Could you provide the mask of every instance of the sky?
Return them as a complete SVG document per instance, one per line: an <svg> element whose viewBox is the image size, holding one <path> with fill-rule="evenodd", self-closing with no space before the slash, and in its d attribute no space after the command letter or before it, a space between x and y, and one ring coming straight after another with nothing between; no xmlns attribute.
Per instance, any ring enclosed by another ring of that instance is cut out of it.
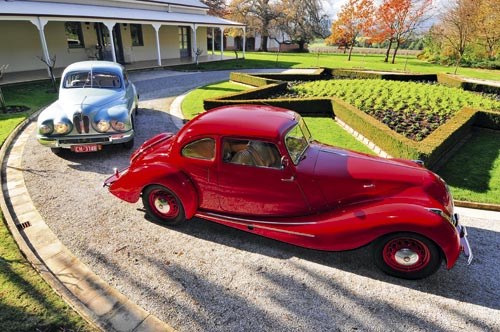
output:
<svg viewBox="0 0 500 332"><path fill-rule="evenodd" d="M323 7L327 15L331 17L333 19L335 19L337 14L340 10L342 5L346 3L348 1L346 0L321 0L323 4ZM434 0L435 6L439 6L447 1L448 0ZM375 0L375 4L382 2L381 0Z"/></svg>

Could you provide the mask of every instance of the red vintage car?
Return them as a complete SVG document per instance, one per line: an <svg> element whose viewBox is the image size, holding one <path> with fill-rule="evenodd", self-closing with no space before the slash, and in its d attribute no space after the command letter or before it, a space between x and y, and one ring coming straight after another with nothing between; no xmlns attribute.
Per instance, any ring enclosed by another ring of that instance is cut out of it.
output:
<svg viewBox="0 0 500 332"><path fill-rule="evenodd" d="M462 251L471 262L472 256L465 227L460 225L453 209L453 200L445 182L437 175L423 167L421 162L396 159L385 159L325 145L313 140L307 127L300 115L292 111L268 106L240 105L222 107L201 114L190 121L176 134L164 133L149 139L131 156L129 167L115 173L104 182L112 194L132 204L141 198L148 214L157 222L167 225L177 225L195 216L242 230L299 246L318 250L333 251L348 250L372 244L374 263L384 272L401 278L418 279L431 275L440 267L443 257L449 270L453 267Z"/></svg>

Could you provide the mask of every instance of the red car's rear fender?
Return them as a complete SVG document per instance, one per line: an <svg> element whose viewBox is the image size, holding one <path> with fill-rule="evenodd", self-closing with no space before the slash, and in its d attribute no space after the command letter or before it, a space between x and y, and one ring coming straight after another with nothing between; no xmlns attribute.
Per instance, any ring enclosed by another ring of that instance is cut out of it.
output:
<svg viewBox="0 0 500 332"><path fill-rule="evenodd" d="M127 172L120 176L116 181L112 183L109 189L111 193L119 198L132 203L137 202L145 188L150 185L161 185L169 189L178 196L183 205L187 219L192 218L198 207L198 195L190 179L182 172L168 165L160 163L150 165L146 165L135 168L129 168Z"/></svg>

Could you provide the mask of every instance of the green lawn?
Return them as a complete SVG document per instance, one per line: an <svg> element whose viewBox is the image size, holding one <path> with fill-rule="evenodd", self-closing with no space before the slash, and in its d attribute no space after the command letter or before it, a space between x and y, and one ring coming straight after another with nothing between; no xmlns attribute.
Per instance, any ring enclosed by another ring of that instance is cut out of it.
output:
<svg viewBox="0 0 500 332"><path fill-rule="evenodd" d="M387 71L405 71L419 73L452 73L454 68L426 62L418 59L414 56L399 55L396 59L396 64L383 63L384 56L376 54L371 55L353 54L351 61L347 61L347 55L342 54L288 53L256 52L246 52L245 59L231 60L220 62L201 63L198 67L191 65L176 66L175 68L191 70L193 69L206 70L223 70L221 69L233 70L253 68L307 68L316 67L339 68L354 68ZM472 78L495 80L500 80L500 72L497 70L488 70L469 68L460 68L456 74ZM225 52L226 55L233 55L233 52Z"/></svg>
<svg viewBox="0 0 500 332"><path fill-rule="evenodd" d="M80 331L96 331L90 326L70 307L62 300L30 265L18 249L6 226L2 215L0 215L2 221L0 225L0 324L3 332L10 331L14 332L57 331ZM32 86L26 85L3 88L4 95L8 105L25 105L30 107L31 111L18 114L0 114L0 147L11 131L32 112L56 99L56 94L52 92L46 93L50 85L41 83Z"/></svg>
<svg viewBox="0 0 500 332"><path fill-rule="evenodd" d="M471 138L451 159L445 166L441 168L438 172L446 181L450 186L455 199L460 200L476 202L500 204L500 132L487 130L478 130L473 133Z"/></svg>
<svg viewBox="0 0 500 332"><path fill-rule="evenodd" d="M207 85L199 88L189 93L183 101L181 106L185 118L190 119L196 115L204 110L203 105L203 100L208 98L212 98L231 93L242 91L251 88L244 85L232 83L226 81Z"/></svg>

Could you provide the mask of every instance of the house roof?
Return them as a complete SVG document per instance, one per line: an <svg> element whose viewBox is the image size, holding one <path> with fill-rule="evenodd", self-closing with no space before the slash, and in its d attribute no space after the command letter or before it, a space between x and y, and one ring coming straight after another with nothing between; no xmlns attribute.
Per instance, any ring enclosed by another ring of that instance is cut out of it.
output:
<svg viewBox="0 0 500 332"><path fill-rule="evenodd" d="M178 5L194 7L205 8L209 8L208 6L200 1L196 0L134 0L137 2L141 2L158 3L167 4Z"/></svg>
<svg viewBox="0 0 500 332"><path fill-rule="evenodd" d="M32 16L47 17L50 21L50 17L69 18L96 19L102 19L113 20L119 22L128 22L132 21L143 22L153 22L188 23L215 26L244 26L244 24L209 15L185 13L171 12L156 10L127 8L123 7L100 6L81 4L28 1L12 1L0 0L0 21L2 16ZM159 2L167 4L196 4L199 8L201 3L193 0L183 1L157 1L143 1L146 2Z"/></svg>

